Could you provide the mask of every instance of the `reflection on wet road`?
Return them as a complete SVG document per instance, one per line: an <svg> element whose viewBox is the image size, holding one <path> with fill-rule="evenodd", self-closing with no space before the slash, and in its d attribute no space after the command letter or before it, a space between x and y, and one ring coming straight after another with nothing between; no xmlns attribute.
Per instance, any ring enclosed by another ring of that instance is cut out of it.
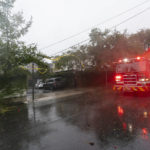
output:
<svg viewBox="0 0 150 150"><path fill-rule="evenodd" d="M55 103L51 103L46 105L38 106L35 107L35 113L33 113L32 106L29 105L20 107L16 112L0 117L0 149L3 150L71 150L96 150L100 149L105 150L112 150L116 149L120 150L149 150L150 144L150 96L119 95L114 94L111 90L105 90L101 91L97 90L95 92L91 92L84 94L59 100L55 100Z"/></svg>

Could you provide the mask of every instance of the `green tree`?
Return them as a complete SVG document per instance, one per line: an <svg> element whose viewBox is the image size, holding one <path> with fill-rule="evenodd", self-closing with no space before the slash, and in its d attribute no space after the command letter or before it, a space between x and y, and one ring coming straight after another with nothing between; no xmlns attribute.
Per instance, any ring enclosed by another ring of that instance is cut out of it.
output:
<svg viewBox="0 0 150 150"><path fill-rule="evenodd" d="M14 14L13 15L12 10L14 6L15 0L1 0L0 3L0 94L7 95L11 94L24 88L25 88L25 83L26 73L28 73L19 66L24 65L31 63L32 61L42 67L47 67L43 60L42 54L41 54L37 52L37 48L35 44L27 45L22 41L19 39L27 33L32 23L32 17L27 23L23 17L23 13L19 12Z"/></svg>
<svg viewBox="0 0 150 150"><path fill-rule="evenodd" d="M106 68L106 66L110 68L111 69L112 64L118 60L118 59L128 57L134 57L138 55L142 55L144 52L144 44L146 43L150 43L150 30L148 29L144 30L140 30L139 32L132 34L127 34L127 33L126 29L124 32L120 32L116 30L111 31L109 30L101 31L100 29L96 28L92 29L90 35L89 33L90 41L87 45L82 45L79 47L74 48L74 50L69 51L69 53L62 55L61 59L60 59L56 62L56 66L60 69L69 68L76 68L73 66L75 66L80 70L85 70L91 68L91 69L102 70ZM84 66L84 69L82 69L82 66Z"/></svg>
<svg viewBox="0 0 150 150"><path fill-rule="evenodd" d="M32 23L32 19L31 19L27 22L25 22L25 21L22 14L24 13L20 12L19 12L15 14L12 13L12 9L14 6L14 4L15 0L3 0L1 1L0 2L0 34L1 39L5 44L6 42L9 49L9 45L10 47L12 43L17 42L18 42L19 38L27 33L29 28L30 27Z"/></svg>

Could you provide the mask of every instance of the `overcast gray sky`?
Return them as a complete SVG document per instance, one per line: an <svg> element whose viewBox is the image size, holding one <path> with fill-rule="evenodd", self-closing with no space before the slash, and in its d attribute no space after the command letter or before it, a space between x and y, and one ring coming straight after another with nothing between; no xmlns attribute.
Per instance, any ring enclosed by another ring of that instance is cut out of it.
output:
<svg viewBox="0 0 150 150"><path fill-rule="evenodd" d="M53 43L91 27L117 14L145 1L146 0L16 0L15 7L15 11L20 10L24 12L24 17L28 20L32 15L33 19L33 23L30 29L28 34L23 38L27 43L36 43L41 51L49 55L49 56L56 52L60 51L79 42L84 40L88 38L88 33L89 35L90 30L83 34L79 36L66 41L57 45L44 49L40 49ZM127 29L129 33L135 32L142 28L150 28L150 23L149 18L150 14L150 10L149 10L137 17L123 24L115 29L122 31L125 29ZM150 1L140 7L109 22L97 27L101 29L109 28L114 25L118 24L127 18L137 13L150 6Z"/></svg>

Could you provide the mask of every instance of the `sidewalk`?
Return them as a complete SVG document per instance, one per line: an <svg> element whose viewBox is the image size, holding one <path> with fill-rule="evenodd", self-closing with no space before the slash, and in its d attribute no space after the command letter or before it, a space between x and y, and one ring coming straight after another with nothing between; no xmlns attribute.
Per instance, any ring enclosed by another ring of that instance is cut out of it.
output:
<svg viewBox="0 0 150 150"><path fill-rule="evenodd" d="M35 97L35 103L38 102L48 101L53 100L59 99L72 96L78 95L88 92L95 90L94 88L78 88L76 89L68 89L60 91L50 91L47 93L36 94ZM27 99L28 102L32 101L31 100L31 94Z"/></svg>
<svg viewBox="0 0 150 150"><path fill-rule="evenodd" d="M100 95L107 95L111 93L112 93L112 89L111 88L101 87L92 87L88 88L81 88L71 89L67 89L59 91L48 91L48 93L44 93L38 94L35 95L34 105L37 106L47 105L50 104L55 103L62 100L67 100L68 98L68 97L80 95L87 93L96 94L96 93ZM28 96L26 103L31 104L32 104L32 99L31 94L29 98Z"/></svg>
<svg viewBox="0 0 150 150"><path fill-rule="evenodd" d="M58 99L67 97L71 96L78 95L91 91L93 89L86 88L82 89L84 88L80 89L70 89L59 91L57 91L46 93L41 94L38 98L35 99L35 103L37 101L41 101L54 99Z"/></svg>

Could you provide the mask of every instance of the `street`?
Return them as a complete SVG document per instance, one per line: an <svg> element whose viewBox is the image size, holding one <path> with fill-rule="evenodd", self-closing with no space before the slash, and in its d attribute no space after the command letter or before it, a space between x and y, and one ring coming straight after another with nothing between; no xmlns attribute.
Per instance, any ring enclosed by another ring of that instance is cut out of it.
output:
<svg viewBox="0 0 150 150"><path fill-rule="evenodd" d="M8 114L0 117L0 149L3 150L112 150L116 149L121 150L149 150L150 144L150 96L139 95L129 94L124 95L122 94L117 94L110 89L100 88L96 88L95 90L91 90L87 92L75 95L52 100L48 100L50 101L44 105L40 105L35 103L34 108L31 102L27 104L18 106L17 111Z"/></svg>

